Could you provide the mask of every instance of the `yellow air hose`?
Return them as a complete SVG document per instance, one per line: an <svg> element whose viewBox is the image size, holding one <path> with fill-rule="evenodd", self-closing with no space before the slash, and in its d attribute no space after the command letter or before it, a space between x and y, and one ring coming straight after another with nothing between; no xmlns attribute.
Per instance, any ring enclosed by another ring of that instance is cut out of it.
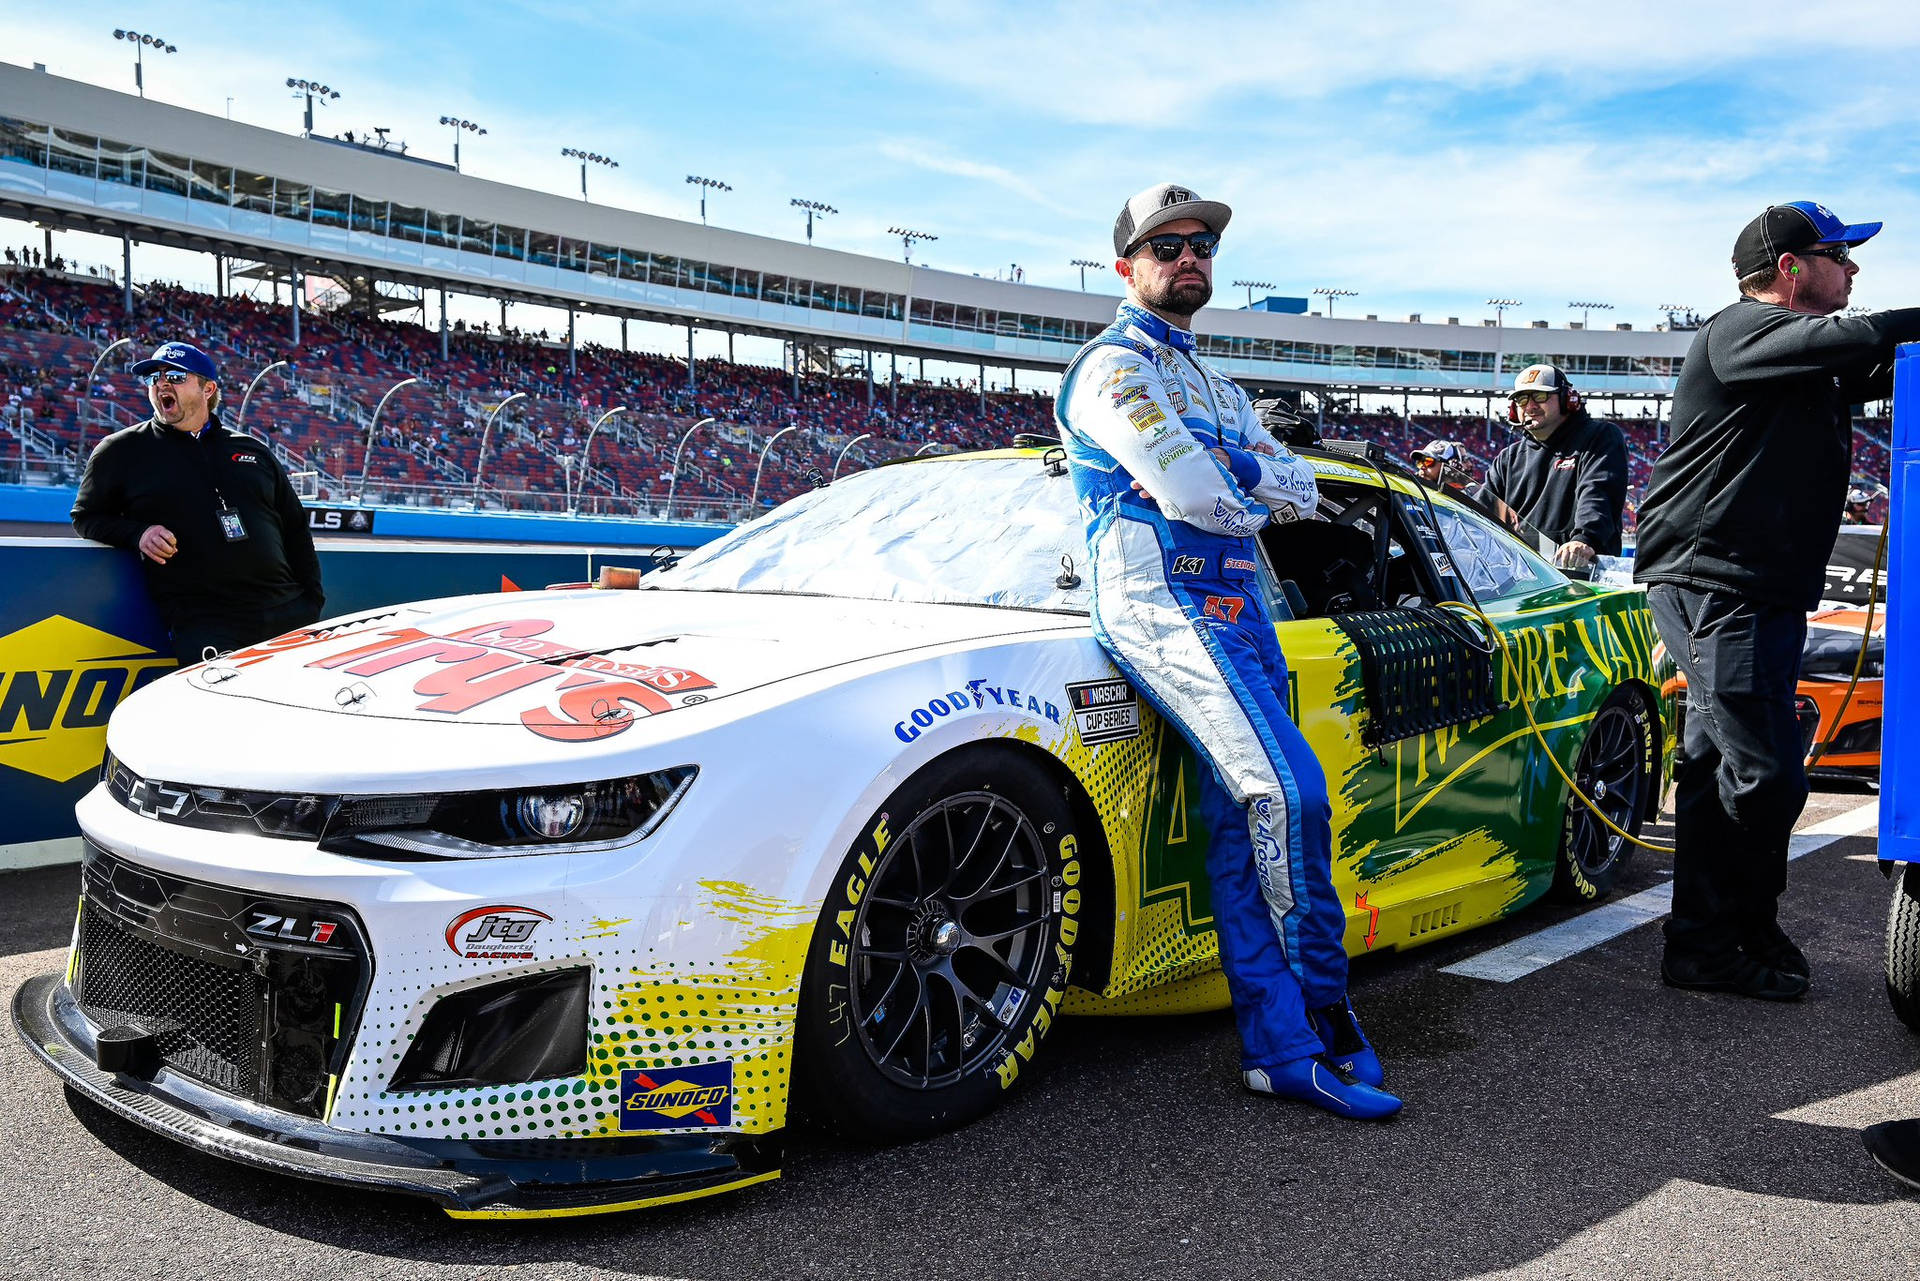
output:
<svg viewBox="0 0 1920 1281"><path fill-rule="evenodd" d="M1524 681L1515 664L1506 637L1487 615L1476 606L1458 601L1445 601L1441 606L1456 608L1479 620L1499 647L1508 671L1513 674L1521 695L1519 702L1535 739L1540 743L1550 763L1575 797L1607 828L1636 846L1658 852L1673 853L1674 846L1643 840L1615 824L1580 787L1560 762L1537 722L1525 693ZM1874 578L1860 648L1850 681L1823 742L1817 744L1809 755L1809 763L1817 762L1830 746L1860 680L1871 639L1880 581L1883 573L1891 524L1890 520L1883 524L1876 555Z"/></svg>

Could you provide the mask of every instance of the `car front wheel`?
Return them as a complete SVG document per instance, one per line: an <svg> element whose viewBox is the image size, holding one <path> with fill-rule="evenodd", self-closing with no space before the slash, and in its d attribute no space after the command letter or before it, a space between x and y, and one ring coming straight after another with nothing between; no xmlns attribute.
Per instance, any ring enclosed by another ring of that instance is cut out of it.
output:
<svg viewBox="0 0 1920 1281"><path fill-rule="evenodd" d="M931 763L898 788L868 820L835 874L811 942L796 1034L796 1095L803 1114L840 1132L880 1140L910 1139L956 1128L985 1113L1030 1073L1032 1062L1064 999L1079 929L1082 869L1071 807L1061 785L999 748L974 745Z"/></svg>

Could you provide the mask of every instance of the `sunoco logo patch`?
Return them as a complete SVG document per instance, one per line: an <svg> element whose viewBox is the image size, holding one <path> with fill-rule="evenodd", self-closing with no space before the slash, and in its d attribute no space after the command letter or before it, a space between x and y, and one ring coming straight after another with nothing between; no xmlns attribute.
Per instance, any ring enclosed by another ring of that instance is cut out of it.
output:
<svg viewBox="0 0 1920 1281"><path fill-rule="evenodd" d="M733 1091L733 1062L726 1061L662 1069L622 1069L620 1076L620 1130L648 1130L666 1128L724 1128L730 1126Z"/></svg>
<svg viewBox="0 0 1920 1281"><path fill-rule="evenodd" d="M1141 730L1138 697L1132 687L1122 678L1069 684L1065 688L1083 744L1090 746L1137 737Z"/></svg>

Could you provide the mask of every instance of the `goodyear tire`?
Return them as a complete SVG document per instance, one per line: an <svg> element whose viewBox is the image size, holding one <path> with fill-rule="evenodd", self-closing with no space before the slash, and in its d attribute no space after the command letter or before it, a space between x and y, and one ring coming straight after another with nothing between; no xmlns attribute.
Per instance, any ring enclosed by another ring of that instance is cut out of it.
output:
<svg viewBox="0 0 1920 1281"><path fill-rule="evenodd" d="M1920 865L1910 864L1900 869L1896 878L1889 913L1886 944L1886 981L1888 996L1898 1017L1910 1029L1920 1033Z"/></svg>
<svg viewBox="0 0 1920 1281"><path fill-rule="evenodd" d="M835 1131L873 1140L914 1139L958 1127L989 1111L1032 1071L1032 1063L1064 1000L1079 928L1082 869L1072 811L1062 786L999 748L979 744L930 763L897 789L868 821L834 877L810 946L796 1033L796 1100L804 1116Z"/></svg>
<svg viewBox="0 0 1920 1281"><path fill-rule="evenodd" d="M1600 708L1590 725L1573 776L1581 791L1587 794L1613 824L1638 837L1644 816L1652 809L1654 780L1657 776L1659 742L1653 712L1638 691L1617 689ZM1591 902L1609 893L1630 861L1636 846L1603 824L1578 797L1569 794L1563 814L1562 837L1556 859L1552 895L1564 902Z"/></svg>

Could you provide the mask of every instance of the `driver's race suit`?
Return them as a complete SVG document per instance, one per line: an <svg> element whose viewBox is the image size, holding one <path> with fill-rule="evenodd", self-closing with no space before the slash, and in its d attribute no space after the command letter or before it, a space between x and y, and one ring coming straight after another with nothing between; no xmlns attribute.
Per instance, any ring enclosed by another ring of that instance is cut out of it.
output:
<svg viewBox="0 0 1920 1281"><path fill-rule="evenodd" d="M1293 520L1318 504L1314 473L1264 429L1244 390L1195 359L1193 335L1128 302L1112 325L1078 353L1064 376L1055 409L1088 532L1095 635L1123 672L1208 760L1214 771L1201 785L1210 841L1207 857L1221 956L1243 1045L1243 1072L1322 1053L1307 1011L1345 1002L1347 977L1343 912L1330 883L1330 811L1324 773L1279 696L1288 688L1286 665L1257 580L1254 534L1271 520ZM1208 451L1217 446L1231 461L1224 469Z"/></svg>

